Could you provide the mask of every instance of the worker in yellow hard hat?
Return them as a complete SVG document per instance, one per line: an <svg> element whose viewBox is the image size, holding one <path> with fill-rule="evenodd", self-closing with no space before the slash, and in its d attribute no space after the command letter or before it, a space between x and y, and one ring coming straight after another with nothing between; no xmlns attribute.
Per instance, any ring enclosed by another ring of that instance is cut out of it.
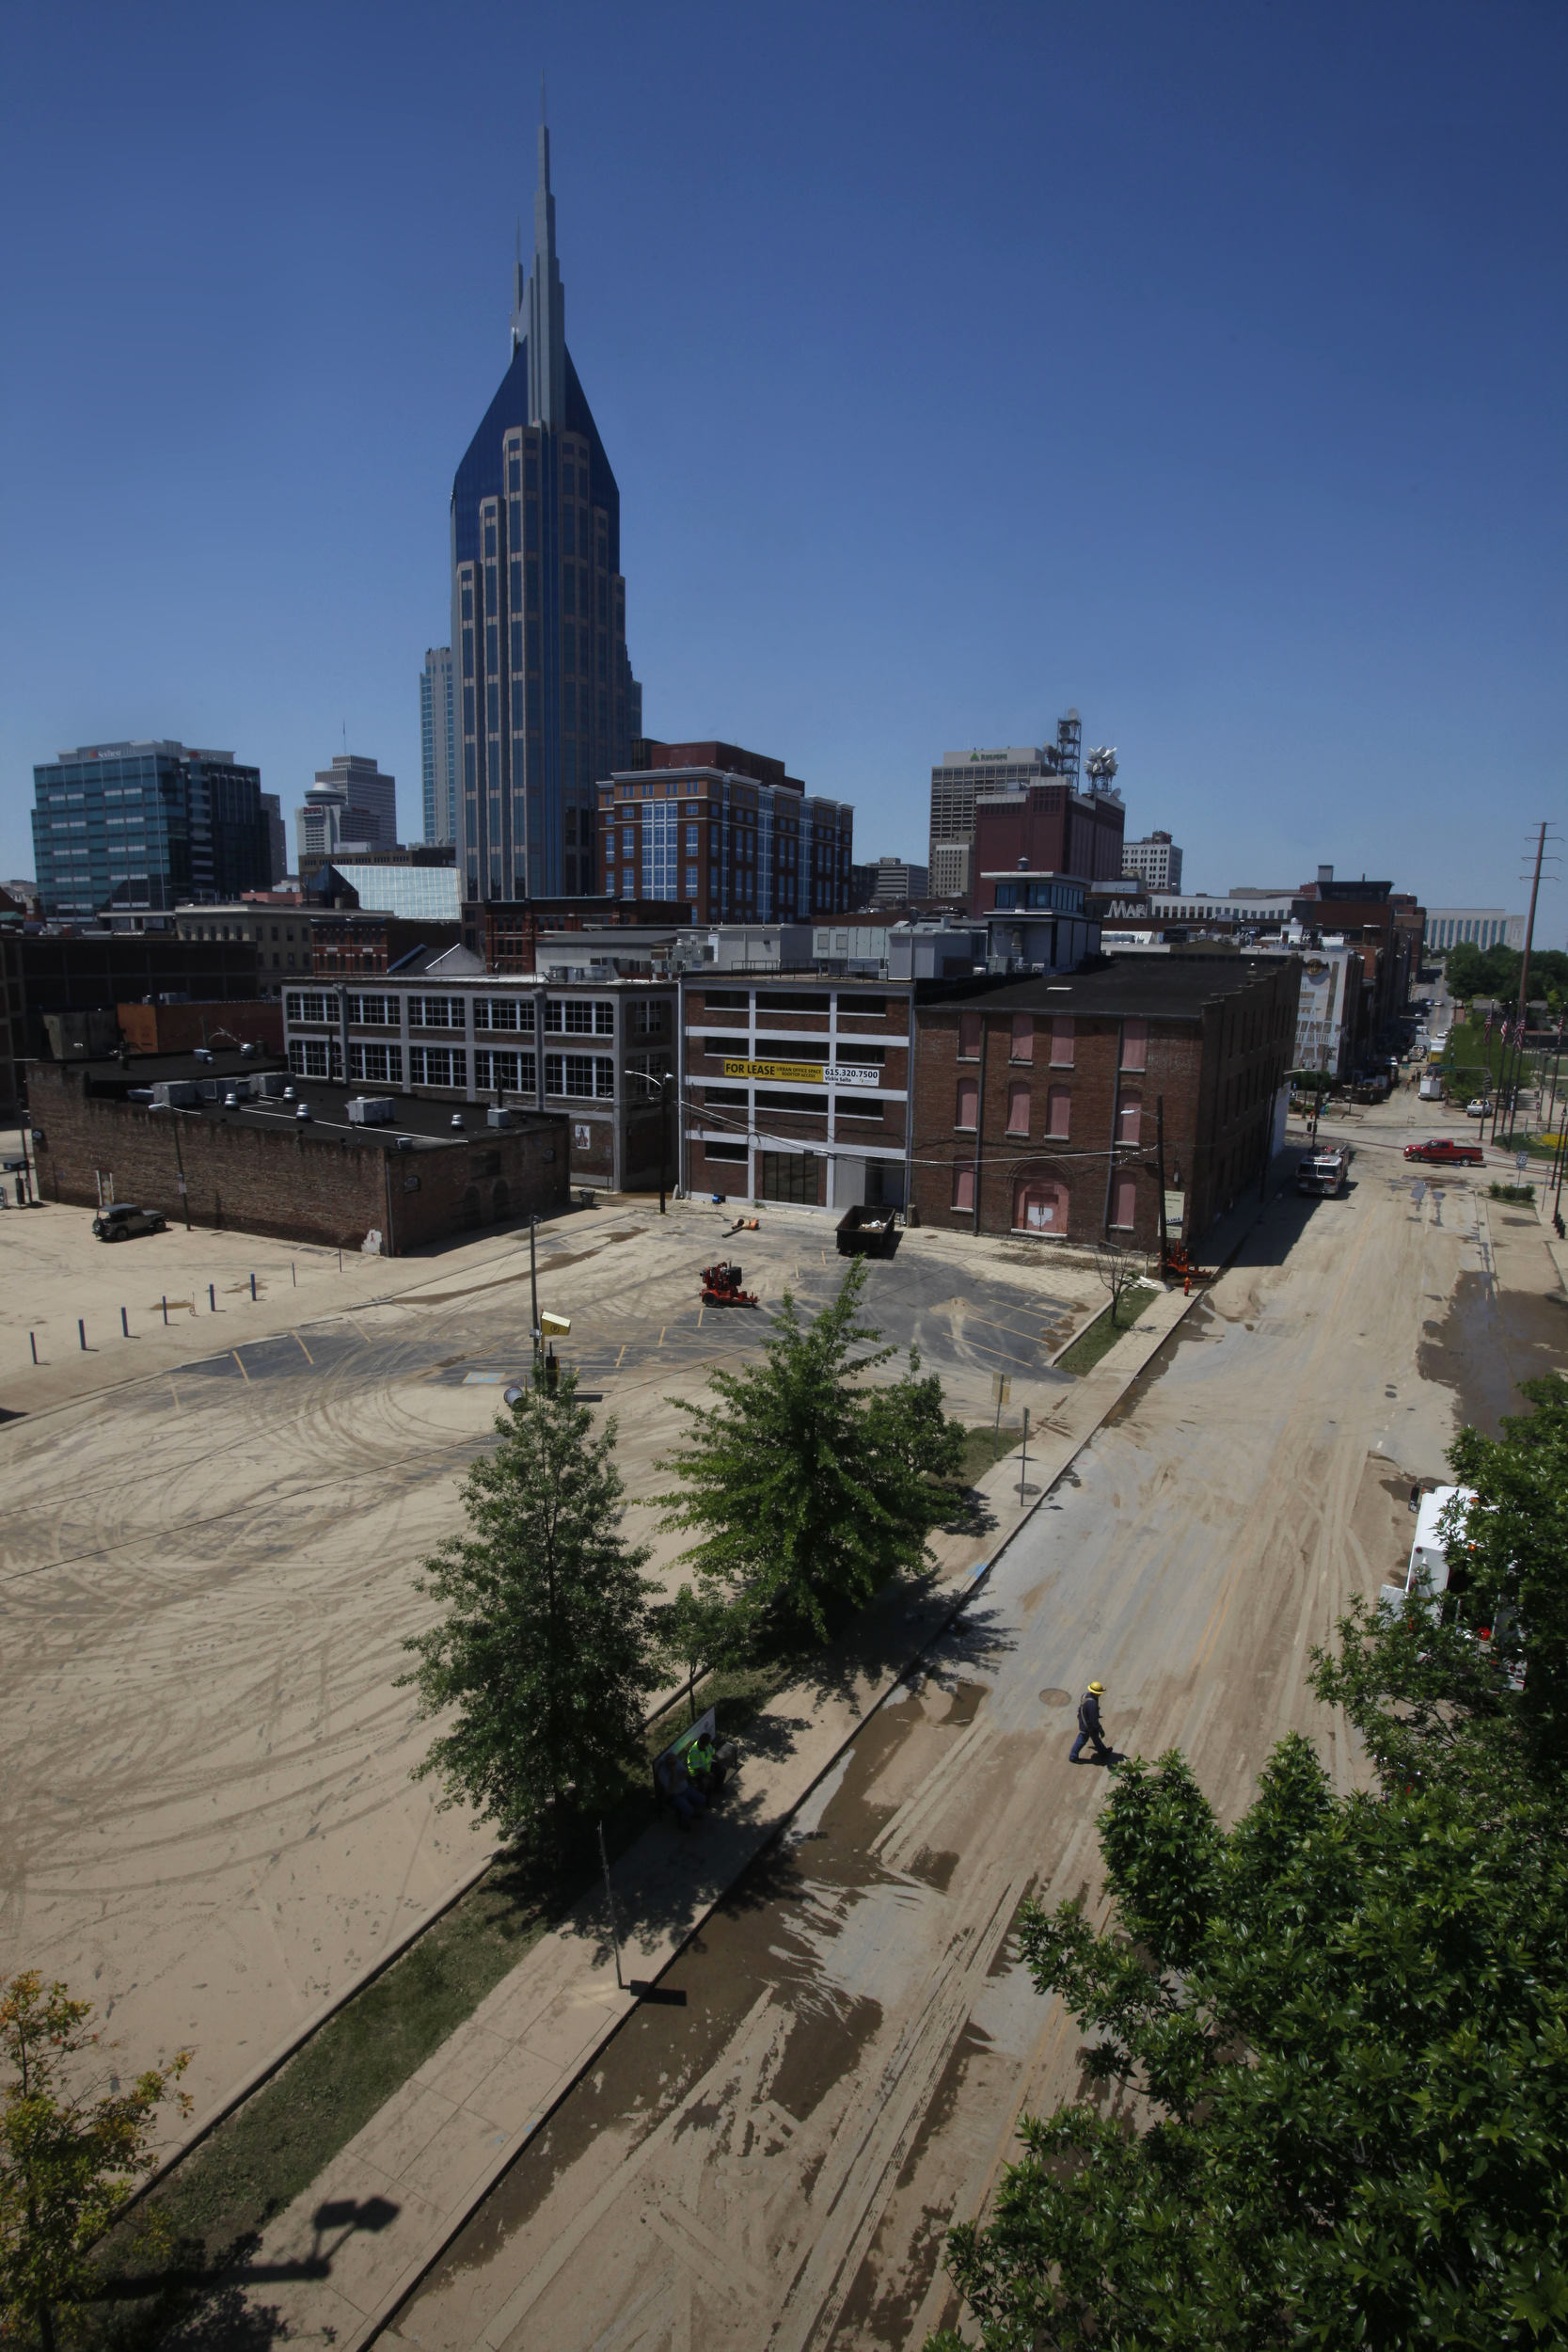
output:
<svg viewBox="0 0 1568 2352"><path fill-rule="evenodd" d="M1069 1752L1069 1762L1077 1763L1085 1744L1092 1744L1095 1761L1104 1763L1112 1762L1114 1753L1103 1741L1101 1710L1101 1701L1104 1694L1104 1683L1097 1679L1089 1682L1079 1703L1077 1713L1078 1731Z"/></svg>

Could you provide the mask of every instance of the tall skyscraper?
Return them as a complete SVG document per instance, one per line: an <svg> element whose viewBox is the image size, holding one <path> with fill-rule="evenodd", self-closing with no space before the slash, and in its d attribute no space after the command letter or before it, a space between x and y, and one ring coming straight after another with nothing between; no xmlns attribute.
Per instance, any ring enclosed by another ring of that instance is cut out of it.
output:
<svg viewBox="0 0 1568 2352"><path fill-rule="evenodd" d="M456 658L461 788L456 797L458 870L465 898L507 899L577 893L594 888L595 784L628 766L631 739L641 736L641 694L626 655L617 485L565 343L563 289L557 261L547 127L540 125L532 266L526 279L519 256L515 278L511 365L456 473L451 499L451 645Z"/></svg>
<svg viewBox="0 0 1568 2352"><path fill-rule="evenodd" d="M428 845L455 843L457 831L456 794L457 764L453 666L451 646L428 649L420 680L423 840Z"/></svg>
<svg viewBox="0 0 1568 2352"><path fill-rule="evenodd" d="M335 757L329 770L317 771L304 806L295 811L297 849L300 856L330 855L348 843L381 850L397 847L395 778L379 771L377 760L345 753Z"/></svg>

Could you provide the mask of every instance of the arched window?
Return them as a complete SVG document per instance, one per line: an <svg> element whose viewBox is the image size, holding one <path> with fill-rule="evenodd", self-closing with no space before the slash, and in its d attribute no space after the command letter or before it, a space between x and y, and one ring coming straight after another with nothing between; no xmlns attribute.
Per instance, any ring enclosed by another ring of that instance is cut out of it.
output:
<svg viewBox="0 0 1568 2352"><path fill-rule="evenodd" d="M958 1058L978 1059L981 1049L982 1020L979 1012L961 1012L959 1016L958 1034Z"/></svg>
<svg viewBox="0 0 1568 2352"><path fill-rule="evenodd" d="M1012 1223L1014 1230L1034 1233L1067 1234L1069 1220L1069 1191L1066 1185L1056 1181L1038 1178L1020 1178L1014 1184Z"/></svg>
<svg viewBox="0 0 1568 2352"><path fill-rule="evenodd" d="M1117 1142L1125 1145L1136 1145L1140 1141L1141 1130L1142 1098L1140 1091L1123 1089L1118 1102L1117 1116Z"/></svg>
<svg viewBox="0 0 1568 2352"><path fill-rule="evenodd" d="M1074 1021L1071 1015L1057 1015L1053 1018L1051 1063L1053 1067L1071 1068L1074 1063Z"/></svg>
<svg viewBox="0 0 1568 2352"><path fill-rule="evenodd" d="M974 1197L974 1169L972 1162L954 1166L951 1207L956 1210L973 1212Z"/></svg>
<svg viewBox="0 0 1568 2352"><path fill-rule="evenodd" d="M1049 1089L1046 1130L1048 1136L1061 1140L1069 1139L1070 1129L1070 1089L1064 1086L1053 1086Z"/></svg>
<svg viewBox="0 0 1568 2352"><path fill-rule="evenodd" d="M966 1077L958 1082L955 1124L959 1129L975 1129L977 1125L978 1103L978 1087L976 1079Z"/></svg>
<svg viewBox="0 0 1568 2352"><path fill-rule="evenodd" d="M1015 1082L1008 1087L1006 1133L1010 1136L1027 1136L1029 1132L1031 1101L1029 1086Z"/></svg>

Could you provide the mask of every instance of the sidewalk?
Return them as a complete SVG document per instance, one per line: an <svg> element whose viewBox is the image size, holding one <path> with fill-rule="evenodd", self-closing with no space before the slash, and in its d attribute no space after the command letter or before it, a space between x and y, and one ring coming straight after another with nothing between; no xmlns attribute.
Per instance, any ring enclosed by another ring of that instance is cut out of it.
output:
<svg viewBox="0 0 1568 2352"><path fill-rule="evenodd" d="M602 1893L545 1937L264 2234L254 2258L252 2296L291 2342L333 2342L340 2352L368 2345L511 2162L637 2006L641 1994L618 1987ZM689 1835L656 1823L611 1869L627 1979L647 1989L927 1646L1202 1293L1164 1292L1094 1370L1060 1391L1060 1403L1031 1439L1026 1491L1020 1497L1020 1454L1006 1455L978 1485L993 1520L982 1553L974 1535L939 1535L936 1580L912 1608L902 1592L879 1606L855 1630L855 1659L780 1692L749 1731L736 1787L722 1809ZM1256 1220L1255 1201L1212 1238L1204 1257L1215 1264Z"/></svg>

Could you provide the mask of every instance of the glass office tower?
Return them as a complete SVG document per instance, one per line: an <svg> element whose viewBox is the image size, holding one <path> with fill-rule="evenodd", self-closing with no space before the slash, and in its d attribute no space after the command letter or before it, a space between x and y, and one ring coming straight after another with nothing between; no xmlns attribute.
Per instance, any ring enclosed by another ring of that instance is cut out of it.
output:
<svg viewBox="0 0 1568 2352"><path fill-rule="evenodd" d="M594 890L595 783L628 765L630 741L641 734L641 691L631 674L625 638L625 584L620 569L618 487L565 344L563 290L556 257L547 129L541 124L532 271L515 270L511 365L455 476L451 501L451 644L456 670L458 754L457 864L465 898L512 899Z"/></svg>
<svg viewBox="0 0 1568 2352"><path fill-rule="evenodd" d="M176 741L153 740L81 747L34 768L36 804L32 818L39 890L45 915L81 918L103 913L168 911L182 900L232 899L245 890L268 889L272 882L272 834L256 768L236 764L232 752L189 749Z"/></svg>
<svg viewBox="0 0 1568 2352"><path fill-rule="evenodd" d="M420 680L423 839L426 844L449 844L456 841L456 783L457 768L453 669L451 647L428 648Z"/></svg>

